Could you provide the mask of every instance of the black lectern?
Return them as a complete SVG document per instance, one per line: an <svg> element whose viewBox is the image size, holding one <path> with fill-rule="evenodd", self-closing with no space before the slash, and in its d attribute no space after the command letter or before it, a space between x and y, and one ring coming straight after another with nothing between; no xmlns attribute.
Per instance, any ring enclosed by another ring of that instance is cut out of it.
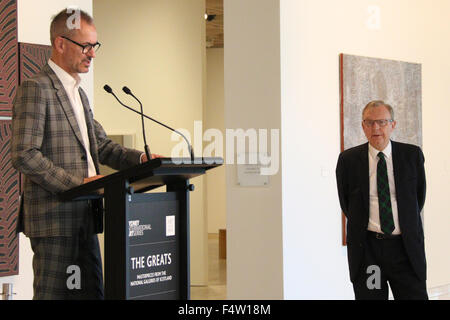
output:
<svg viewBox="0 0 450 320"><path fill-rule="evenodd" d="M159 158L74 188L65 192L61 195L64 200L80 200L104 198L105 212L104 237L105 241L104 262L105 298L118 300L139 299L177 299L186 300L190 298L190 288L189 193L194 187L189 183L189 179L202 175L208 170L223 164L223 158L196 158L193 162L188 158ZM143 193L161 186L166 186L166 193Z"/></svg>

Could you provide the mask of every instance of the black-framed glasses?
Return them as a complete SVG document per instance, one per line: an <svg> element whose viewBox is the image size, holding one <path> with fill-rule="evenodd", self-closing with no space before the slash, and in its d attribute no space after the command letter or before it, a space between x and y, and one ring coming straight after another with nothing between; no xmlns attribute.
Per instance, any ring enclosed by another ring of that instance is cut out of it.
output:
<svg viewBox="0 0 450 320"><path fill-rule="evenodd" d="M90 44L83 45L75 41L64 36L61 36L62 38L71 42L77 45L82 48L82 53L85 54L89 52L93 49L95 53L96 52L97 52L101 45L99 42L98 42L94 44Z"/></svg>
<svg viewBox="0 0 450 320"><path fill-rule="evenodd" d="M377 120L363 120L364 125L368 127L372 127L376 122L380 127L384 127L389 123L391 123L395 120L389 119L381 119Z"/></svg>

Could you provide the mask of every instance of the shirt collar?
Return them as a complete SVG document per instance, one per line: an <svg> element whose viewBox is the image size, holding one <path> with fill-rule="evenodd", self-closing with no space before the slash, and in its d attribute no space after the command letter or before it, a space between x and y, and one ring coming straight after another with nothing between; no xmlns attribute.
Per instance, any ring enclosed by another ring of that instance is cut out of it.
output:
<svg viewBox="0 0 450 320"><path fill-rule="evenodd" d="M381 151L384 154L385 158L390 158L392 153L392 145L390 139L389 142L385 149ZM371 146L369 142L369 154L375 159L377 158L378 154L380 151Z"/></svg>
<svg viewBox="0 0 450 320"><path fill-rule="evenodd" d="M74 77L73 77L63 69L50 59L48 63L49 65L55 73L64 86L64 87L77 88L79 87L81 82L81 78L77 74L75 79Z"/></svg>

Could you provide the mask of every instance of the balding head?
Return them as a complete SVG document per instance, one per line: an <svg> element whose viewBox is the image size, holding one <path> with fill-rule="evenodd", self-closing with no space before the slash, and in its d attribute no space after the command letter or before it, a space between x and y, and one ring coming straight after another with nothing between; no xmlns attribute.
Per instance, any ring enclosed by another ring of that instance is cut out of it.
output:
<svg viewBox="0 0 450 320"><path fill-rule="evenodd" d="M362 112L362 117L364 120L364 115L366 111L370 108L385 107L389 112L391 116L391 119L394 120L394 111L391 105L388 104L381 100L376 100L369 102L364 108Z"/></svg>
<svg viewBox="0 0 450 320"><path fill-rule="evenodd" d="M80 29L81 21L83 21L90 25L94 24L93 18L87 13L79 9L75 9L67 8L58 13L53 19L51 23L50 30L50 38L52 46L54 46L54 42L57 37L62 36L71 38L76 31Z"/></svg>

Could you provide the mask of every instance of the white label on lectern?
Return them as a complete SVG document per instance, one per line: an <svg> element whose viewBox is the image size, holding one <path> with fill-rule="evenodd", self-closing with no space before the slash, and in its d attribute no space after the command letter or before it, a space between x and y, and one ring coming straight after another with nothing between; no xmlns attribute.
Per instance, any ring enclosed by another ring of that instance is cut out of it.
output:
<svg viewBox="0 0 450 320"><path fill-rule="evenodd" d="M166 216L166 236L174 236L175 234L175 216Z"/></svg>

